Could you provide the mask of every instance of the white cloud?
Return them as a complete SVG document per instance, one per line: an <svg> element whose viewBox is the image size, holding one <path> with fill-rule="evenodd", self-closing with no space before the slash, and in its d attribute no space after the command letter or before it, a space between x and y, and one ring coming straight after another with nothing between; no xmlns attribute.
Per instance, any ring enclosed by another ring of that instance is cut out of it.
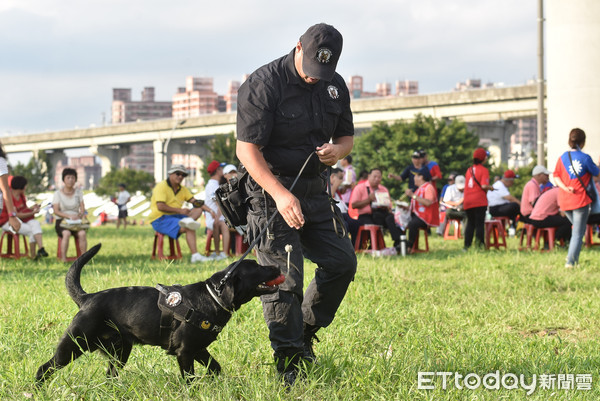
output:
<svg viewBox="0 0 600 401"><path fill-rule="evenodd" d="M68 128L98 123L101 111L110 109L112 87L131 87L135 97L146 86L154 86L159 100L169 99L188 75L214 77L217 91L223 92L229 80L239 80L241 76L288 52L307 27L318 22L329 22L344 34L344 49L338 70L345 77L356 74L364 76L366 90L373 90L377 82L392 82L398 79L418 80L422 92L439 92L451 89L457 81L472 78L518 84L535 74L536 18L535 4L514 0L372 0L367 2L346 0L288 2L280 0L225 0L214 2L179 0L168 2L161 0L3 0L0 4L0 37L10 39L0 41L2 93L0 97L0 133L10 129L28 131Z"/></svg>

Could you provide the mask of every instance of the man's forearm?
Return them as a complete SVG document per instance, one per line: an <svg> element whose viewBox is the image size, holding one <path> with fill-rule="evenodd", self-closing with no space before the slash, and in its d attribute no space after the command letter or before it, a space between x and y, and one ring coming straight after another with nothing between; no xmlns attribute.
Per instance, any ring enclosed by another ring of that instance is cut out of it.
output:
<svg viewBox="0 0 600 401"><path fill-rule="evenodd" d="M279 194L287 190L277 179L270 170L258 146L252 143L244 142L237 140L236 153L238 158L253 179L268 193L274 198Z"/></svg>

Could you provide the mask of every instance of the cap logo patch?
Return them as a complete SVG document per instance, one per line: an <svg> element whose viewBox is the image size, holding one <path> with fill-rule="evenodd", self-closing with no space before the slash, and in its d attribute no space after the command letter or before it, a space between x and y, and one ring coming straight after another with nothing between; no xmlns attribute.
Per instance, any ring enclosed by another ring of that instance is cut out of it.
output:
<svg viewBox="0 0 600 401"><path fill-rule="evenodd" d="M339 97L339 93L338 88L332 85L331 85L327 87L327 91L329 95L332 99L338 99Z"/></svg>
<svg viewBox="0 0 600 401"><path fill-rule="evenodd" d="M321 48L317 50L317 52L316 57L317 61L323 64L326 64L330 62L332 56L332 52L330 49L326 48Z"/></svg>

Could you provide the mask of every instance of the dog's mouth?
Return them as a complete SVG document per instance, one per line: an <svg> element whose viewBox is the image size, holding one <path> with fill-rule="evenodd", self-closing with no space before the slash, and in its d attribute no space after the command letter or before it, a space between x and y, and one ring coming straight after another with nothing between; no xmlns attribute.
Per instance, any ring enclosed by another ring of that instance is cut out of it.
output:
<svg viewBox="0 0 600 401"><path fill-rule="evenodd" d="M257 288L260 291L274 291L278 288L279 284L283 283L285 281L285 277L282 273L279 276L272 280L264 282L258 285Z"/></svg>

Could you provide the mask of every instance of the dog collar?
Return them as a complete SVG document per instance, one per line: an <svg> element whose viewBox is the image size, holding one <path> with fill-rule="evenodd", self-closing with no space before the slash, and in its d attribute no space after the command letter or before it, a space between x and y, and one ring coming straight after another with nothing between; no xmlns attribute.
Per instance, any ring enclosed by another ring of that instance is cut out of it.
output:
<svg viewBox="0 0 600 401"><path fill-rule="evenodd" d="M230 310L226 308L222 301L214 292L214 291L208 283L206 283L206 286L208 291L211 296L220 307L231 314L233 314L233 310Z"/></svg>

